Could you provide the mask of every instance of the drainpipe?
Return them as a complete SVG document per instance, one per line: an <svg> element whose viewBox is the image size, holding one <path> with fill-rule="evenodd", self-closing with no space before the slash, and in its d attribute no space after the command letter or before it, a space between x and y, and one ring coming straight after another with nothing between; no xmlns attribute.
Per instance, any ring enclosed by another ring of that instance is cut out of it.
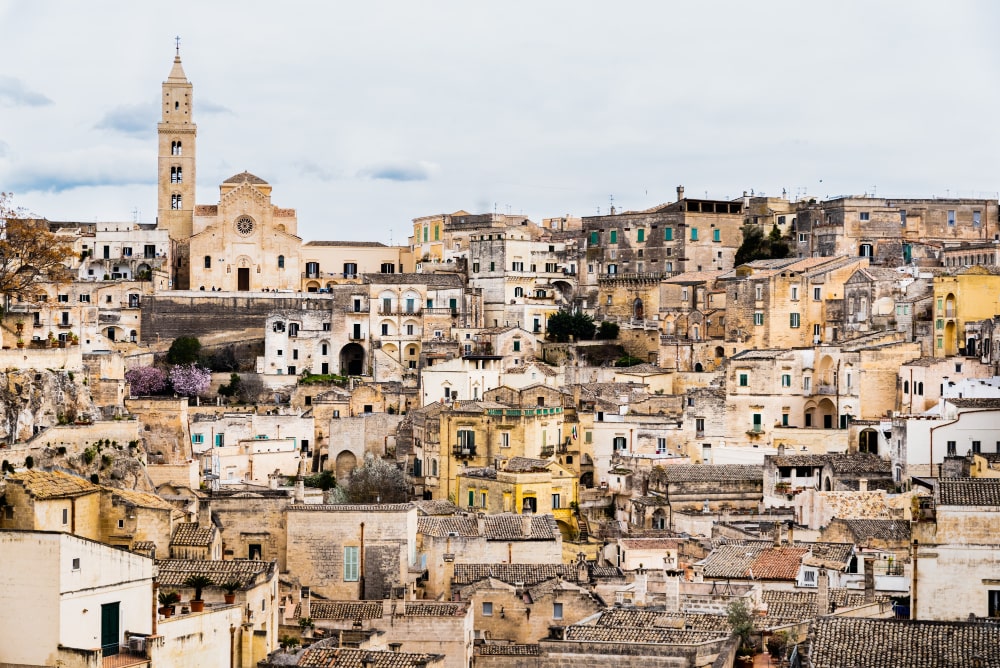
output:
<svg viewBox="0 0 1000 668"><path fill-rule="evenodd" d="M912 556L911 554L912 566L911 599L910 604L910 620L917 620L917 594L918 572L918 559L917 555L919 543L918 539L914 539L912 545Z"/></svg>
<svg viewBox="0 0 1000 668"><path fill-rule="evenodd" d="M158 583L155 575L152 581L152 613L151 636L157 636L158 609Z"/></svg>
<svg viewBox="0 0 1000 668"><path fill-rule="evenodd" d="M360 522L360 537L359 574L359 600L364 600L365 584L364 559L364 534L365 522Z"/></svg>

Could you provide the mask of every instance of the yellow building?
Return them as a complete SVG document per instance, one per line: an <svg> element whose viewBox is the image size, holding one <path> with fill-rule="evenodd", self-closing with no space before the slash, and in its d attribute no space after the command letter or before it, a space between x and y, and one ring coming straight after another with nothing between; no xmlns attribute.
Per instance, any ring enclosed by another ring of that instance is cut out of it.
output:
<svg viewBox="0 0 1000 668"><path fill-rule="evenodd" d="M576 528L573 508L578 501L578 480L571 470L552 461L525 457L513 457L499 468L468 468L458 475L458 502L461 507L490 514L495 514L512 512L522 514L536 513L553 515L556 520L565 539L569 539Z"/></svg>
<svg viewBox="0 0 1000 668"><path fill-rule="evenodd" d="M961 269L951 275L934 277L934 338L933 357L944 357L963 354L966 348L964 337L966 324L991 318L1000 312L1000 275L996 274L997 269L980 266L974 266Z"/></svg>

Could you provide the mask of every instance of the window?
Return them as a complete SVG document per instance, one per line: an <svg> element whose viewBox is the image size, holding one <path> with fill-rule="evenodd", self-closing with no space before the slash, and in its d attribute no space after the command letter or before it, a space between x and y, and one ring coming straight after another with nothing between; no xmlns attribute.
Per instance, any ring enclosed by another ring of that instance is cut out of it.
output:
<svg viewBox="0 0 1000 668"><path fill-rule="evenodd" d="M801 243L805 243L809 240L808 239L807 233L799 233L798 237L798 241Z"/></svg>
<svg viewBox="0 0 1000 668"><path fill-rule="evenodd" d="M597 245L599 242L599 232L593 230L590 234L590 245Z"/></svg>
<svg viewBox="0 0 1000 668"><path fill-rule="evenodd" d="M760 301L763 299L763 286L758 283L755 287L755 300Z"/></svg>
<svg viewBox="0 0 1000 668"><path fill-rule="evenodd" d="M521 342L518 340L514 340L513 343L513 351L518 353L521 349Z"/></svg>
<svg viewBox="0 0 1000 668"><path fill-rule="evenodd" d="M971 442L971 452L975 454L981 454L981 441L975 440Z"/></svg>
<svg viewBox="0 0 1000 668"><path fill-rule="evenodd" d="M617 230L611 230L610 233L610 243L612 244L616 244L617 242Z"/></svg>
<svg viewBox="0 0 1000 668"><path fill-rule="evenodd" d="M482 616L493 616L493 602L484 601L482 604Z"/></svg>
<svg viewBox="0 0 1000 668"><path fill-rule="evenodd" d="M171 210L178 210L182 209L182 196L179 194L173 194L171 198Z"/></svg>
<svg viewBox="0 0 1000 668"><path fill-rule="evenodd" d="M811 377L807 377L809 376L803 378L803 389L805 392L809 392L811 388Z"/></svg>
<svg viewBox="0 0 1000 668"><path fill-rule="evenodd" d="M224 434L220 433L215 435L215 447L223 447L225 442Z"/></svg>
<svg viewBox="0 0 1000 668"><path fill-rule="evenodd" d="M981 226L981 211L973 211L973 226L977 228Z"/></svg>
<svg viewBox="0 0 1000 668"><path fill-rule="evenodd" d="M514 292L514 297L517 298L523 297L524 293L524 291L522 287L515 287Z"/></svg>
<svg viewBox="0 0 1000 668"><path fill-rule="evenodd" d="M804 570L803 573L803 583L808 586L816 586L816 571L810 570Z"/></svg>
<svg viewBox="0 0 1000 668"><path fill-rule="evenodd" d="M480 266L479 262L474 262L473 265L473 272L477 274L480 270Z"/></svg>
<svg viewBox="0 0 1000 668"><path fill-rule="evenodd" d="M299 353L298 349L293 349L292 354L292 358L296 360L297 360L299 356L298 353Z"/></svg>
<svg viewBox="0 0 1000 668"><path fill-rule="evenodd" d="M754 313L754 326L762 326L764 323L764 313L759 311Z"/></svg>
<svg viewBox="0 0 1000 668"><path fill-rule="evenodd" d="M80 570L81 566L81 562L80 558L73 558L71 564L72 571L73 570Z"/></svg>
<svg viewBox="0 0 1000 668"><path fill-rule="evenodd" d="M283 255L279 255L277 259L277 265L279 269L281 269L285 268L285 258Z"/></svg>
<svg viewBox="0 0 1000 668"><path fill-rule="evenodd" d="M435 225L434 230L434 240L436 241L440 239L440 227L437 225Z"/></svg>
<svg viewBox="0 0 1000 668"><path fill-rule="evenodd" d="M178 156L182 155L182 142L178 141L172 141L171 146L171 155Z"/></svg>
<svg viewBox="0 0 1000 668"><path fill-rule="evenodd" d="M382 325L381 323L381 334L386 337L389 333L389 326L387 323L383 323Z"/></svg>
<svg viewBox="0 0 1000 668"><path fill-rule="evenodd" d="M613 451L617 452L626 450L627 446L627 442L625 436L617 436L613 438Z"/></svg>
<svg viewBox="0 0 1000 668"><path fill-rule="evenodd" d="M691 237L690 237L692 241L697 241L698 239L698 229L696 228L691 228Z"/></svg>
<svg viewBox="0 0 1000 668"><path fill-rule="evenodd" d="M560 494L554 493L551 495L552 499L552 509L557 509L561 508L560 501Z"/></svg>
<svg viewBox="0 0 1000 668"><path fill-rule="evenodd" d="M748 373L740 373L738 377L739 386L744 387L748 386Z"/></svg>
<svg viewBox="0 0 1000 668"><path fill-rule="evenodd" d="M790 328L796 328L800 327L800 313L790 313L789 318Z"/></svg>
<svg viewBox="0 0 1000 668"><path fill-rule="evenodd" d="M782 374L781 379L781 387L791 387L791 374Z"/></svg>
<svg viewBox="0 0 1000 668"><path fill-rule="evenodd" d="M713 241L716 242L721 242L721 230L719 229L714 229L713 232Z"/></svg>
<svg viewBox="0 0 1000 668"><path fill-rule="evenodd" d="M664 240L667 241L672 241L673 239L673 229L669 227L666 227L664 233Z"/></svg>
<svg viewBox="0 0 1000 668"><path fill-rule="evenodd" d="M524 265L523 261L513 261L512 264L512 271L520 272L524 271Z"/></svg>
<svg viewBox="0 0 1000 668"><path fill-rule="evenodd" d="M559 602L553 602L553 620L563 620L563 603Z"/></svg>
<svg viewBox="0 0 1000 668"><path fill-rule="evenodd" d="M789 424L789 414L787 413L783 413L782 416L781 422L782 426L788 426Z"/></svg>
<svg viewBox="0 0 1000 668"><path fill-rule="evenodd" d="M182 168L178 166L171 167L170 180L171 183L182 183Z"/></svg>
<svg viewBox="0 0 1000 668"><path fill-rule="evenodd" d="M359 547L355 546L346 546L344 549L344 581L351 582L356 582L359 578Z"/></svg>
<svg viewBox="0 0 1000 668"><path fill-rule="evenodd" d="M859 217L861 221L869 221L870 219L870 212L865 211L859 213Z"/></svg>
<svg viewBox="0 0 1000 668"><path fill-rule="evenodd" d="M799 299L799 290L798 286L791 286L791 300L796 301Z"/></svg>
<svg viewBox="0 0 1000 668"><path fill-rule="evenodd" d="M204 257L204 268L206 269L210 269L211 267L211 256L207 255L205 256Z"/></svg>
<svg viewBox="0 0 1000 668"><path fill-rule="evenodd" d="M955 456L957 452L957 442L949 440L946 445L947 449L947 456Z"/></svg>
<svg viewBox="0 0 1000 668"><path fill-rule="evenodd" d="M64 303L68 303L69 299L69 298L68 294L59 294L57 298L58 302Z"/></svg>
<svg viewBox="0 0 1000 668"><path fill-rule="evenodd" d="M988 616L992 618L1000 617L1000 590L988 590Z"/></svg>
<svg viewBox="0 0 1000 668"><path fill-rule="evenodd" d="M88 294L81 294L78 296L79 302L84 303L89 303L90 301L90 295Z"/></svg>
<svg viewBox="0 0 1000 668"><path fill-rule="evenodd" d="M667 450L666 438L662 437L658 437L657 439L656 454L665 454Z"/></svg>
<svg viewBox="0 0 1000 668"><path fill-rule="evenodd" d="M821 287L817 287L819 286L813 288L813 300L816 301L820 301L821 299Z"/></svg>
<svg viewBox="0 0 1000 668"><path fill-rule="evenodd" d="M705 427L705 418L696 418L695 423L696 429L696 433L697 437L701 437L704 435Z"/></svg>
<svg viewBox="0 0 1000 668"><path fill-rule="evenodd" d="M68 509L64 508L63 510L62 508L62 524L66 526L69 522L69 513Z"/></svg>
<svg viewBox="0 0 1000 668"><path fill-rule="evenodd" d="M195 444L200 444L204 443L204 435L202 434L192 434L192 443Z"/></svg>
<svg viewBox="0 0 1000 668"><path fill-rule="evenodd" d="M947 225L953 227L956 223L956 214L955 210L947 210Z"/></svg>
<svg viewBox="0 0 1000 668"><path fill-rule="evenodd" d="M643 242L645 238L645 232L644 228L639 228L637 231L637 241L639 242Z"/></svg>
<svg viewBox="0 0 1000 668"><path fill-rule="evenodd" d="M505 448L510 448L510 436L509 432L502 432L500 435L500 447Z"/></svg>

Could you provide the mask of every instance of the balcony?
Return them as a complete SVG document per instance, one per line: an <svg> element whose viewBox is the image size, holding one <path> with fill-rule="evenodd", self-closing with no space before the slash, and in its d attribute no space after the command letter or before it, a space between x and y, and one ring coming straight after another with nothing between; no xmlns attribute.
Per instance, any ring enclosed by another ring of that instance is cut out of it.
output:
<svg viewBox="0 0 1000 668"><path fill-rule="evenodd" d="M666 277L668 275L663 272L621 272L619 273L607 273L598 275L598 280L603 281L616 280L636 282L657 282Z"/></svg>
<svg viewBox="0 0 1000 668"><path fill-rule="evenodd" d="M831 395L837 395L837 389L834 385L816 384L814 394Z"/></svg>
<svg viewBox="0 0 1000 668"><path fill-rule="evenodd" d="M378 315L389 316L393 315L416 316L421 315L421 310L417 309L409 310L396 307L389 309L379 308Z"/></svg>
<svg viewBox="0 0 1000 668"><path fill-rule="evenodd" d="M348 335L349 340L354 341L365 341L366 333L353 333Z"/></svg>
<svg viewBox="0 0 1000 668"><path fill-rule="evenodd" d="M452 451L453 456L460 458L476 457L476 447L474 446L456 444L453 446Z"/></svg>

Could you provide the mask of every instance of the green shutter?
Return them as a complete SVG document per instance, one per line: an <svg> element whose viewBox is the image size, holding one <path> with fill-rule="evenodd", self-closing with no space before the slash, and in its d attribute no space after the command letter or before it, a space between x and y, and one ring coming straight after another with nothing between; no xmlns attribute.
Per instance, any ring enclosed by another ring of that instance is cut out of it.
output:
<svg viewBox="0 0 1000 668"><path fill-rule="evenodd" d="M691 240L695 242L698 238L698 229L696 228L691 228Z"/></svg>
<svg viewBox="0 0 1000 668"><path fill-rule="evenodd" d="M611 230L610 233L610 243L612 244L616 244L617 242L617 231L615 230Z"/></svg>
<svg viewBox="0 0 1000 668"><path fill-rule="evenodd" d="M643 242L644 240L645 235L645 231L642 227L637 230L637 241L639 242Z"/></svg>
<svg viewBox="0 0 1000 668"><path fill-rule="evenodd" d="M664 238L664 240L668 241L672 241L673 239L673 229L669 227L665 229Z"/></svg>
<svg viewBox="0 0 1000 668"><path fill-rule="evenodd" d="M599 232L593 230L590 234L590 244L593 245L597 245L599 242Z"/></svg>

